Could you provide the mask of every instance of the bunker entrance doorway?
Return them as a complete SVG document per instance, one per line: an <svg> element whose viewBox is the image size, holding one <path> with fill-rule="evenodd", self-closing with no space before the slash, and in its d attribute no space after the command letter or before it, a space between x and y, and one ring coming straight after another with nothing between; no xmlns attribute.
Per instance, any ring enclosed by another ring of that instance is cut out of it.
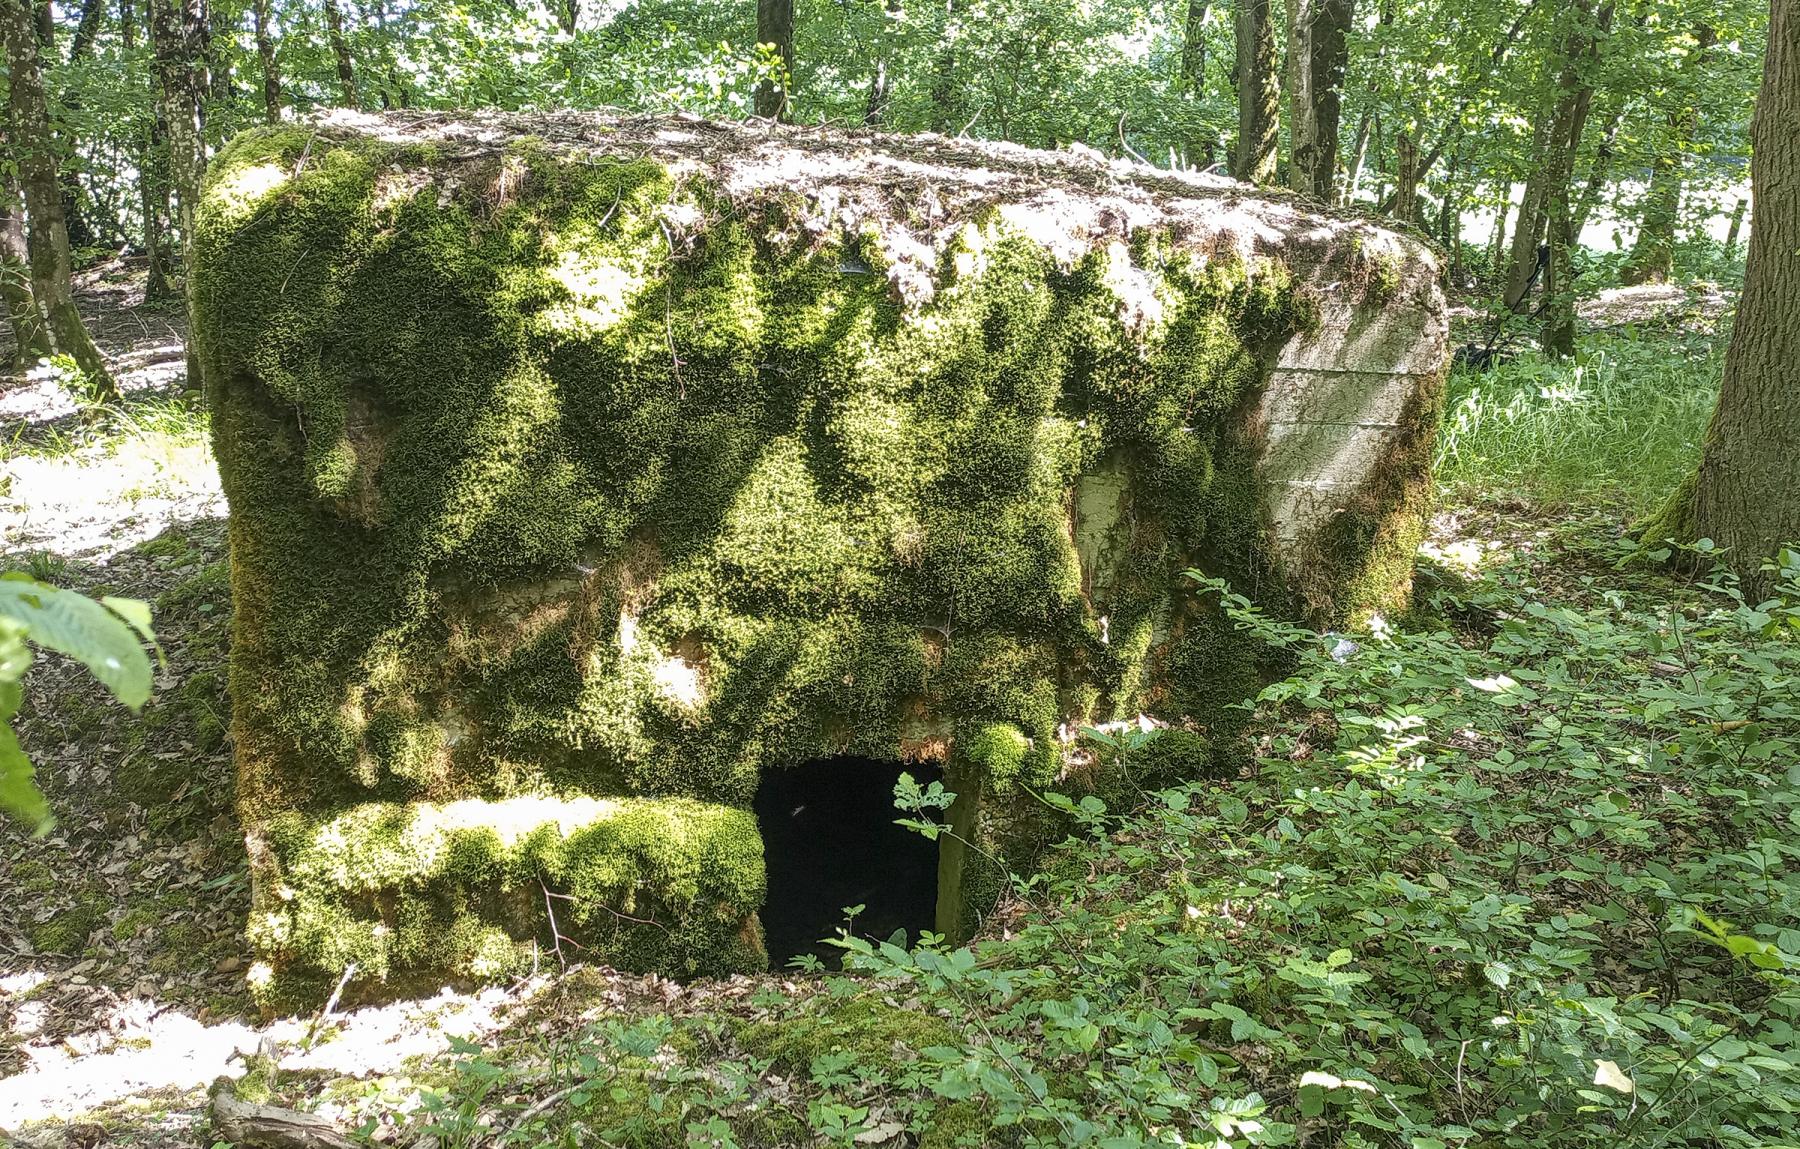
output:
<svg viewBox="0 0 1800 1149"><path fill-rule="evenodd" d="M939 844L893 822L904 814L894 807L894 785L902 773L910 774L922 786L941 779L941 769L930 763L908 764L843 755L766 771L753 804L764 843L769 892L760 916L772 969L782 969L798 954L815 954L835 969L843 950L821 942L845 925L844 907L864 906L850 927L855 935L881 941L904 927L909 945L935 923Z"/></svg>

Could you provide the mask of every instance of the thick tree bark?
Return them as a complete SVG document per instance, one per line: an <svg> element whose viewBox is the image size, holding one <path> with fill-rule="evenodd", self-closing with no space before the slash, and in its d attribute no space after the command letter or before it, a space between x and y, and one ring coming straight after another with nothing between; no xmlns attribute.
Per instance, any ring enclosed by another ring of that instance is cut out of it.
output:
<svg viewBox="0 0 1800 1149"><path fill-rule="evenodd" d="M263 94L266 120L271 124L279 123L282 118L282 85L271 28L270 0L253 0L252 8L253 12L255 40L263 74Z"/></svg>
<svg viewBox="0 0 1800 1149"><path fill-rule="evenodd" d="M344 107L355 108L359 106L358 90L350 51L345 35L342 16L338 0L324 0L324 10L329 39L335 60L342 102Z"/></svg>
<svg viewBox="0 0 1800 1149"><path fill-rule="evenodd" d="M1794 288L1800 281L1800 136L1793 128L1800 120L1800 0L1772 0L1764 74L1752 129L1752 222L1745 282L1727 356L1719 402L1705 438L1702 459L1691 487L1691 506L1676 506L1673 518L1662 523L1678 539L1709 538L1724 549L1754 601L1769 589L1771 579L1758 568L1780 546L1800 541L1800 295Z"/></svg>
<svg viewBox="0 0 1800 1149"><path fill-rule="evenodd" d="M1546 351L1564 357L1574 355L1576 322L1573 297L1573 254L1577 238L1573 230L1572 182L1575 159L1581 143L1593 96L1592 61L1596 58L1601 37L1610 30L1614 4L1608 0L1595 15L1592 0L1572 0L1572 26L1566 42L1564 70L1559 81L1558 113L1551 129L1551 146L1544 176L1546 225L1548 230L1549 256L1544 278L1544 316L1541 341Z"/></svg>
<svg viewBox="0 0 1800 1149"><path fill-rule="evenodd" d="M28 0L0 0L0 38L4 39L9 71L9 129L29 219L27 238L33 294L42 311L56 350L71 357L84 373L98 398L117 399L119 392L102 355L91 340L72 296L69 242L65 228L55 152L38 59L38 41Z"/></svg>
<svg viewBox="0 0 1800 1149"><path fill-rule="evenodd" d="M11 156L0 157L0 301L5 307L14 336L14 369L19 369L53 353L54 348L42 313L33 294L29 252L24 227L24 208L22 194L13 175Z"/></svg>
<svg viewBox="0 0 1800 1149"><path fill-rule="evenodd" d="M1276 175L1280 98L1275 30L1271 12L1271 0L1237 0L1236 21L1236 54L1238 133L1233 159L1233 174L1237 179L1261 185L1272 182Z"/></svg>
<svg viewBox="0 0 1800 1149"><path fill-rule="evenodd" d="M1297 0L1288 55L1291 151L1288 186L1303 194L1329 203L1334 198L1342 88L1348 57L1348 32L1354 16L1354 0Z"/></svg>
<svg viewBox="0 0 1800 1149"><path fill-rule="evenodd" d="M772 119L791 120L794 52L794 0L758 0L757 7L757 44L772 46L781 61L782 76L779 83L766 78L759 83L755 93L754 104L757 115Z"/></svg>
<svg viewBox="0 0 1800 1149"><path fill-rule="evenodd" d="M1683 164L1699 125L1699 110L1691 99L1692 82L1717 43L1717 33L1710 25L1700 24L1694 30L1695 49L1684 59L1681 69L1683 83L1677 84L1672 97L1679 106L1666 116L1667 137L1655 160L1631 256L1620 278L1627 284L1664 283L1672 276L1676 233L1683 187Z"/></svg>

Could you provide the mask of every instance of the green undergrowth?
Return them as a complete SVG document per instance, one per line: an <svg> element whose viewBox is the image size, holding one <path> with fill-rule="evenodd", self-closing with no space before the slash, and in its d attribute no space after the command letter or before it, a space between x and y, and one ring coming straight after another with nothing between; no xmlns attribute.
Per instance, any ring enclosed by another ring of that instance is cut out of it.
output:
<svg viewBox="0 0 1800 1149"><path fill-rule="evenodd" d="M473 154L276 127L238 137L210 173L194 277L196 324L222 478L232 505L233 688L240 816L252 835L259 913L293 919L259 934L268 962L332 979L350 957L295 921L344 915L340 890L300 872L294 853L346 812L367 805L626 795L747 805L762 771L835 754L942 757L984 774L992 796L1046 783L1060 772L1058 727L1147 711L1218 734L1240 723L1229 704L1260 686L1276 661L1180 584L1190 565L1266 590L1264 602L1286 608L1264 539L1245 411L1268 351L1317 319L1313 299L1281 261L1207 257L1150 228L1067 266L993 214L967 219L935 268L929 301L901 305L878 230L809 232L803 205L773 192L746 203L646 158L559 155L533 139ZM1322 561L1360 570L1370 550L1411 548L1386 520L1420 516L1407 498L1382 496L1358 512L1359 530ZM360 931L434 913L401 884L355 912ZM548 913L500 921L521 960L552 942ZM668 967L714 973L761 966L756 950L713 948ZM469 907L507 897L503 873L460 873ZM576 929L598 958L646 969L646 953ZM1406 570L1384 567L1371 599L1404 587ZM1326 594L1304 604L1324 618L1355 606ZM1069 497L1092 475L1113 476L1102 497ZM1023 823L980 828L992 848Z"/></svg>
<svg viewBox="0 0 1800 1149"><path fill-rule="evenodd" d="M1298 670L1260 694L1263 753L1240 777L1161 790L1133 809L1059 801L1078 823L1055 863L1015 891L1033 910L971 949L844 942L850 972L681 1013L611 1020L574 1038L589 1058L575 1067L469 1049L453 1080L431 1096L422 1122L448 1144L468 1122L491 1121L507 1146L860 1144L1138 1146L1761 1146L1794 1143L1800 1127L1800 882L1800 554L1785 554L1775 600L1746 604L1726 576L1677 585L1620 545L1565 538L1554 594L1524 560L1438 591L1419 613L1460 622L1345 636L1317 634L1272 621L1215 581L1204 584L1239 627L1296 655ZM658 1099L612 1116L566 1104L520 1113L555 1088L594 1098L628 1077L626 1097ZM1140 731L1098 747L1131 760L1149 756L1164 736ZM776 1109L804 1120L804 1134L763 1123Z"/></svg>
<svg viewBox="0 0 1800 1149"><path fill-rule="evenodd" d="M1586 336L1574 360L1556 361L1531 353L1486 372L1459 370L1452 373L1436 468L1439 481L1453 493L1509 491L1545 505L1615 501L1628 516L1652 513L1697 464L1702 437L1716 401L1726 341L1711 336L1646 329Z"/></svg>

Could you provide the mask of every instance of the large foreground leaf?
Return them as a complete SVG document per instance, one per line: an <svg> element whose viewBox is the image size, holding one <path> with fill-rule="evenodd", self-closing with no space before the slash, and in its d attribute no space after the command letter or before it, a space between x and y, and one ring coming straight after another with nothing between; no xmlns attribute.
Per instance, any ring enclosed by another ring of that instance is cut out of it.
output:
<svg viewBox="0 0 1800 1149"><path fill-rule="evenodd" d="M131 600L112 600L118 605L105 605L85 596L46 584L20 574L0 575L0 616L22 623L31 641L79 660L128 707L138 708L150 697L152 667L137 635L148 634L146 610Z"/></svg>

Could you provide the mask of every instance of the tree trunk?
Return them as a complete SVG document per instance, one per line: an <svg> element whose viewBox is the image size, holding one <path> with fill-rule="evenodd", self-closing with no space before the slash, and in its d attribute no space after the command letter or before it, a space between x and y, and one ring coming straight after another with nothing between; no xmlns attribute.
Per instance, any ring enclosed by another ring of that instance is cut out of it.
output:
<svg viewBox="0 0 1800 1149"><path fill-rule="evenodd" d="M69 59L72 62L82 59L91 52L94 41L100 27L105 8L104 0L83 0L77 26L71 39Z"/></svg>
<svg viewBox="0 0 1800 1149"><path fill-rule="evenodd" d="M341 11L337 0L323 0L324 10L330 42L335 59L341 98L344 107L355 108L359 106L357 86L350 50L345 36Z"/></svg>
<svg viewBox="0 0 1800 1149"><path fill-rule="evenodd" d="M252 5L254 24L255 40L263 74L263 92L266 120L272 124L279 123L282 118L282 86L270 24L270 0L254 0Z"/></svg>
<svg viewBox="0 0 1800 1149"><path fill-rule="evenodd" d="M152 39L159 81L160 99L168 134L169 173L174 202L174 221L180 237L184 269L191 268L194 221L205 162L201 115L207 85L202 64L203 35L206 23L199 0L150 0Z"/></svg>
<svg viewBox="0 0 1800 1149"><path fill-rule="evenodd" d="M232 32L225 19L226 7L221 3L214 3L210 0L193 0L197 5L196 14L200 20L197 35L199 50L197 56L204 66L202 72L204 83L200 90L203 110L207 100L225 107L235 100L231 53L226 49Z"/></svg>
<svg viewBox="0 0 1800 1149"><path fill-rule="evenodd" d="M1739 197L1735 202L1729 224L1724 246L1727 258L1734 254L1740 234L1747 204L1745 198Z"/></svg>
<svg viewBox="0 0 1800 1149"><path fill-rule="evenodd" d="M559 26L564 34L574 36L579 16L579 0L562 0L555 7Z"/></svg>
<svg viewBox="0 0 1800 1149"><path fill-rule="evenodd" d="M1494 232L1491 239L1488 266L1490 279L1497 279L1500 273L1502 258L1506 250L1507 226L1512 206L1511 202L1513 183L1509 180L1503 185L1498 205Z"/></svg>
<svg viewBox="0 0 1800 1149"><path fill-rule="evenodd" d="M1669 513L1654 526L1650 538L1709 539L1725 550L1754 603L1773 583L1759 565L1782 545L1800 540L1800 294L1793 289L1800 280L1800 136L1792 128L1800 119L1800 0L1772 0L1763 79L1752 128L1752 223L1744 287L1728 351L1718 405L1706 435L1697 475L1676 496Z"/></svg>
<svg viewBox="0 0 1800 1149"><path fill-rule="evenodd" d="M1620 100L1609 115L1584 188L1575 210L1572 230L1577 240L1582 235L1603 192L1610 173L1610 164L1614 154L1613 150L1625 108L1625 100Z"/></svg>
<svg viewBox="0 0 1800 1149"><path fill-rule="evenodd" d="M887 48L883 47L875 53L875 61L865 105L863 121L865 125L876 126L881 123L890 97ZM884 32L891 27L897 27L903 14L902 0L885 0L884 9L885 17ZM884 35L882 39L885 44L889 38Z"/></svg>
<svg viewBox="0 0 1800 1149"><path fill-rule="evenodd" d="M1563 73L1559 81L1560 95L1545 175L1545 200L1550 255L1545 268L1544 317L1541 341L1546 351L1563 358L1574 355L1576 321L1573 296L1573 253L1577 237L1573 232L1572 182L1575 159L1581 143L1593 96L1592 66L1602 37L1610 30L1614 4L1608 0L1595 16L1592 0L1573 0Z"/></svg>
<svg viewBox="0 0 1800 1149"><path fill-rule="evenodd" d="M1211 0L1188 0L1184 25L1181 64L1182 85L1194 109L1204 106L1206 54L1205 25ZM1202 127L1196 127L1188 136L1185 146L1187 162L1191 167L1208 168L1214 163L1216 141Z"/></svg>
<svg viewBox="0 0 1800 1149"><path fill-rule="evenodd" d="M1672 95L1679 107L1666 117L1668 137L1655 159L1638 231L1629 260L1620 278L1627 284L1664 283L1671 277L1683 184L1683 167L1687 151L1699 127L1699 110L1689 101L1694 73L1700 70L1718 39L1714 28L1702 23L1694 29L1695 48L1681 64L1681 78Z"/></svg>
<svg viewBox="0 0 1800 1149"><path fill-rule="evenodd" d="M1346 206L1354 202L1360 187L1374 119L1374 103L1379 91L1371 92L1371 105L1364 112L1359 123L1352 150L1351 159L1339 203Z"/></svg>
<svg viewBox="0 0 1800 1149"><path fill-rule="evenodd" d="M1354 0L1297 0L1288 57L1291 145L1289 186L1302 194L1330 203L1335 188L1342 85L1348 58L1347 34L1354 16Z"/></svg>
<svg viewBox="0 0 1800 1149"><path fill-rule="evenodd" d="M59 164L59 174L65 226L71 247L75 249L90 247L96 243L95 233L88 221L84 206L86 201L80 173L74 164ZM71 37L68 62L75 63L90 55L102 22L105 7L104 0L83 0L76 29ZM76 143L68 137L67 129L58 129L59 154L74 156ZM79 111L81 102L74 95L65 95L62 104L65 113ZM50 39L40 37L41 51L49 53L47 58L55 60Z"/></svg>
<svg viewBox="0 0 1800 1149"><path fill-rule="evenodd" d="M1393 217L1404 222L1410 222L1416 210L1418 185L1418 151L1410 132L1402 130L1396 134L1396 187L1389 208Z"/></svg>
<svg viewBox="0 0 1800 1149"><path fill-rule="evenodd" d="M1507 284L1503 299L1508 311L1518 311L1532 288L1539 271L1539 246L1544 233L1544 212L1545 189L1544 165L1551 135L1552 118L1547 112L1539 115L1534 131L1531 168L1528 170L1511 240Z"/></svg>
<svg viewBox="0 0 1800 1149"><path fill-rule="evenodd" d="M1261 185L1275 179L1279 130L1280 96L1275 31L1271 13L1271 0L1237 0L1236 25L1236 59L1238 115L1238 136L1233 159L1233 174L1237 179Z"/></svg>
<svg viewBox="0 0 1800 1149"><path fill-rule="evenodd" d="M115 400L120 394L101 353L91 340L72 296L69 240L65 229L56 158L38 59L38 40L28 0L0 0L0 38L4 39L9 71L9 125L21 186L29 217L27 239L33 295L42 311L56 350L71 357L85 374L97 397Z"/></svg>
<svg viewBox="0 0 1800 1149"><path fill-rule="evenodd" d="M954 0L944 0L945 25L941 41L942 46L934 62L930 96L933 130L948 135L958 127L956 122L960 108L956 98L956 42L961 33L956 24L957 11Z"/></svg>
<svg viewBox="0 0 1800 1149"><path fill-rule="evenodd" d="M780 60L781 74L778 84L774 79L766 78L759 82L755 95L755 110L757 115L772 119L790 120L792 116L792 99L794 48L794 0L757 0L757 43L772 48Z"/></svg>
<svg viewBox="0 0 1800 1149"><path fill-rule="evenodd" d="M1559 358L1573 357L1576 349L1576 319L1573 296L1573 254L1576 238L1573 232L1573 217L1567 180L1551 187L1547 214L1548 256L1544 276L1544 315L1541 340L1544 351Z"/></svg>
<svg viewBox="0 0 1800 1149"><path fill-rule="evenodd" d="M168 183L174 194L173 220L178 228L186 293L191 306L197 210L206 161L202 116L208 83L203 54L208 26L203 0L150 0L152 37L160 83L161 101L168 128ZM190 342L187 358L189 386L198 386L200 378L196 354Z"/></svg>
<svg viewBox="0 0 1800 1149"><path fill-rule="evenodd" d="M143 245L147 263L145 297L147 303L163 300L175 294L167 273L163 239L163 222L167 214L167 188L160 98L156 97L157 85L153 78L149 95L154 110L145 133L136 141L134 150L137 170ZM127 55L136 51L138 22L133 0L120 0L119 10L122 42Z"/></svg>
<svg viewBox="0 0 1800 1149"><path fill-rule="evenodd" d="M1462 282L1465 272L1462 207L1465 190L1462 179L1465 151L1460 145L1447 160L1443 194L1441 202L1437 230L1439 242L1450 251L1449 273L1453 282Z"/></svg>
<svg viewBox="0 0 1800 1149"><path fill-rule="evenodd" d="M0 158L0 303L4 304L14 336L14 370L21 369L54 352L49 332L33 292L29 252L24 229L24 209L22 195L13 174L11 156Z"/></svg>
<svg viewBox="0 0 1800 1149"><path fill-rule="evenodd" d="M1555 195L1567 198L1574 162L1592 96L1591 77L1585 77L1582 58L1593 50L1594 0L1574 0L1565 8L1565 19L1572 21L1560 54L1560 74L1551 104L1538 118L1534 135L1532 160L1513 237L1510 267L1504 301L1509 310L1518 311L1537 280L1548 277L1552 269L1541 259L1539 248L1546 234ZM1614 4L1609 0L1602 7L1598 25L1609 28Z"/></svg>

